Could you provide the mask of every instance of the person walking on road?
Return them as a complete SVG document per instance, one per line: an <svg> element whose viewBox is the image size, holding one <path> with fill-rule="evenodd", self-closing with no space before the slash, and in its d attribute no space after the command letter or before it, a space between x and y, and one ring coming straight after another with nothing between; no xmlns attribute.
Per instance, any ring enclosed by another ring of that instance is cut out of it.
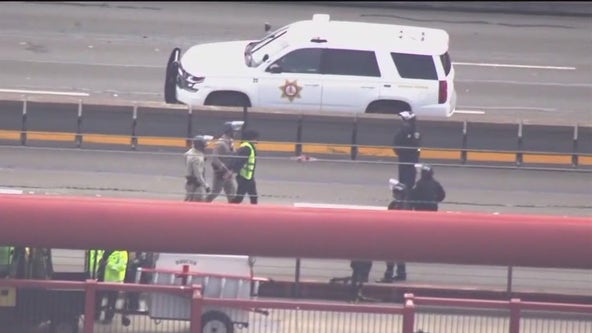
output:
<svg viewBox="0 0 592 333"><path fill-rule="evenodd" d="M414 210L423 211L438 211L438 203L443 201L446 195L445 191L441 184L434 177L434 172L432 167L426 163L421 166L421 174L420 178L415 185L410 194L410 200L413 206Z"/></svg>
<svg viewBox="0 0 592 333"><path fill-rule="evenodd" d="M389 186L392 192L393 200L389 204L387 208L389 210L411 210L412 207L408 201L408 190L405 184L402 183L395 179L389 179ZM396 262L396 276L395 273L395 262L386 262L386 269L383 278L377 282L390 283L396 281L402 281L406 280L406 266L404 262Z"/></svg>
<svg viewBox="0 0 592 333"><path fill-rule="evenodd" d="M416 116L412 112L404 111L399 114L403 122L402 126L396 134L393 141L394 146L393 150L398 157L398 181L399 181L406 185L407 189L413 188L416 180L416 173L415 164L419 162L420 151L421 135L416 126Z"/></svg>
<svg viewBox="0 0 592 333"><path fill-rule="evenodd" d="M192 147L188 151L184 153L186 169L185 173L186 181L185 188L186 192L185 201L204 201L206 193L209 192L209 187L205 179L205 171L206 169L204 152L210 136L198 135L192 139Z"/></svg>
<svg viewBox="0 0 592 333"><path fill-rule="evenodd" d="M234 182L232 171L229 167L234 151L234 133L240 129L244 122L240 121L234 121L232 122L225 122L224 127L223 134L217 141L212 154L211 163L213 170L213 177L212 190L207 196L206 201L211 202L216 199L223 189L229 204L232 200L236 191L236 186Z"/></svg>
<svg viewBox="0 0 592 333"><path fill-rule="evenodd" d="M259 138L259 132L252 130L245 130L242 135L243 142L241 144L236 155L237 157L233 163L232 170L237 174L236 178L238 187L235 197L231 201L231 203L240 203L244 200L244 195L248 193L251 204L258 204L258 197L255 180L256 162L257 154L255 145Z"/></svg>

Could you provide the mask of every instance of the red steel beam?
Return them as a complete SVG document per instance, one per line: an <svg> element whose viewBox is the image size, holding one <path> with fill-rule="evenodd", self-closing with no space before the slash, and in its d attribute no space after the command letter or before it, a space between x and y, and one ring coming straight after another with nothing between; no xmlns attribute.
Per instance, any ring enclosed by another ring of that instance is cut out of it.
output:
<svg viewBox="0 0 592 333"><path fill-rule="evenodd" d="M463 212L454 213L444 212L383 211L309 208L298 208L289 206L239 205L152 200L33 196L25 195L0 195L0 244L76 249L107 248L142 251L227 254L279 257L326 258L388 260L394 257L401 261L464 264L572 268L592 268L592 217L494 214Z"/></svg>

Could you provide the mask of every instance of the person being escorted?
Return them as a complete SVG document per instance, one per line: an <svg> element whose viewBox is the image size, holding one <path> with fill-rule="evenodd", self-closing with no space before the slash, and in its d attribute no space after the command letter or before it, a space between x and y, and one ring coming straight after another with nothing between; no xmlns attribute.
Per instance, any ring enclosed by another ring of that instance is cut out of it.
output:
<svg viewBox="0 0 592 333"><path fill-rule="evenodd" d="M408 190L405 184L400 182L396 179L389 179L389 186L392 192L393 200L389 204L387 208L389 210L413 210L408 200ZM402 281L406 280L406 264L403 262L396 262L396 276L395 273L395 262L386 262L386 269L383 278L377 282L390 283L396 281Z"/></svg>
<svg viewBox="0 0 592 333"><path fill-rule="evenodd" d="M255 145L259 138L259 132L252 130L245 130L242 135L242 142L236 154L237 157L233 163L231 169L237 174L236 178L237 182L237 191L235 196L231 201L231 203L242 203L245 194L249 194L250 204L258 204L258 196L256 187L255 176L257 154Z"/></svg>
<svg viewBox="0 0 592 333"><path fill-rule="evenodd" d="M232 175L232 171L229 167L234 150L234 133L239 130L240 130L244 123L243 121L233 121L224 123L223 134L216 142L212 155L211 163L213 170L213 177L212 190L207 196L206 201L211 202L216 199L223 189L228 202L230 203L236 191L236 187Z"/></svg>
<svg viewBox="0 0 592 333"><path fill-rule="evenodd" d="M205 201L206 197L206 193L210 190L209 186L206 182L205 175L206 168L205 149L209 140L211 140L211 136L197 135L192 139L192 147L188 151L184 153L186 169L186 178L185 191L186 189L185 201Z"/></svg>
<svg viewBox="0 0 592 333"><path fill-rule="evenodd" d="M408 111L404 111L398 114L402 118L403 122L402 126L395 136L393 141L394 146L393 150L398 157L398 181L399 181L406 185L408 190L414 187L416 179L416 169L415 164L419 162L420 151L421 135L416 126L416 115Z"/></svg>
<svg viewBox="0 0 592 333"><path fill-rule="evenodd" d="M421 211L438 211L438 203L444 201L446 194L444 188L434 177L434 172L432 167L426 163L421 166L421 174L420 178L410 193L410 201L413 206L414 210Z"/></svg>

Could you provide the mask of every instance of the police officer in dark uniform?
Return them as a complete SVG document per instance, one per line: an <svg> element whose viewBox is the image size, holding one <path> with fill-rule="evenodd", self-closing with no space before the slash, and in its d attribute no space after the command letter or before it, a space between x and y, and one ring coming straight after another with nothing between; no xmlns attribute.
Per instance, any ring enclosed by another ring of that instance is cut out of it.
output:
<svg viewBox="0 0 592 333"><path fill-rule="evenodd" d="M419 162L421 135L417 128L415 114L409 111L405 111L398 114L403 120L402 126L395 136L394 139L394 146L393 150L398 157L398 180L406 185L407 189L412 189L415 183L416 173L415 164Z"/></svg>
<svg viewBox="0 0 592 333"><path fill-rule="evenodd" d="M350 267L352 268L351 283L351 301L354 302L362 301L370 299L362 294L363 283L368 282L369 278L369 274L371 270L372 265L372 261L368 260L352 260L350 263Z"/></svg>
<svg viewBox="0 0 592 333"><path fill-rule="evenodd" d="M408 190L405 184L402 183L395 179L389 179L389 187L391 188L393 199L388 206L388 210L413 210L408 200ZM377 282L390 283L396 281L402 281L406 280L406 266L404 262L396 262L396 275L394 275L395 262L386 262L386 270L382 279Z"/></svg>
<svg viewBox="0 0 592 333"><path fill-rule="evenodd" d="M421 166L421 176L410 193L410 200L413 206L414 210L423 211L438 211L438 203L444 200L446 195L445 191L441 184L434 178L434 172L432 167L426 163Z"/></svg>

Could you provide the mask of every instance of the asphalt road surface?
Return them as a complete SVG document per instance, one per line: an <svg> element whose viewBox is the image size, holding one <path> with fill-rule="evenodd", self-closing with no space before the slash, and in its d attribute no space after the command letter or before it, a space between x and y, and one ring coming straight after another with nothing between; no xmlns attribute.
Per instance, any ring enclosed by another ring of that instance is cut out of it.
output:
<svg viewBox="0 0 592 333"><path fill-rule="evenodd" d="M476 114L457 114L452 119L476 119L480 121L543 122L550 124L591 124L592 116L590 108L592 92L592 64L589 56L592 52L592 23L588 18L520 15L512 14L438 12L425 10L403 10L320 6L311 4L265 3L112 3L108 2L64 3L7 2L0 4L0 63L2 82L0 89L20 89L85 93L91 95L86 99L161 101L165 63L172 48L179 46L184 50L197 43L260 38L263 33L263 23L268 22L277 27L302 19L309 19L313 13L329 13L335 19L425 26L446 29L451 37L450 53L457 69L458 110L478 112ZM21 93L3 93L1 98L18 97Z"/></svg>
<svg viewBox="0 0 592 333"><path fill-rule="evenodd" d="M181 152L171 153L86 150L20 147L0 147L0 188L23 191L27 193L146 198L158 198L166 200L183 200L183 162ZM470 211L511 213L592 216L592 179L586 174L561 172L439 167L434 171L448 193L440 209L447 211ZM384 208L391 198L386 181L396 173L392 165L367 162L320 161L301 163L285 158L261 158L257 168L257 181L261 203L285 205L310 204L364 205ZM467 286L505 290L508 267L472 266L420 263L408 263L409 283L457 287ZM515 267L513 273L513 290L588 295L592 295L592 274L585 270L546 269ZM325 281L332 277L349 275L349 262L341 260L320 260L302 259L302 279ZM258 258L255 267L256 275L287 279L293 279L295 260L283 258ZM385 268L383 263L375 262L371 278L379 278ZM224 204L225 198L219 197L220 204Z"/></svg>

